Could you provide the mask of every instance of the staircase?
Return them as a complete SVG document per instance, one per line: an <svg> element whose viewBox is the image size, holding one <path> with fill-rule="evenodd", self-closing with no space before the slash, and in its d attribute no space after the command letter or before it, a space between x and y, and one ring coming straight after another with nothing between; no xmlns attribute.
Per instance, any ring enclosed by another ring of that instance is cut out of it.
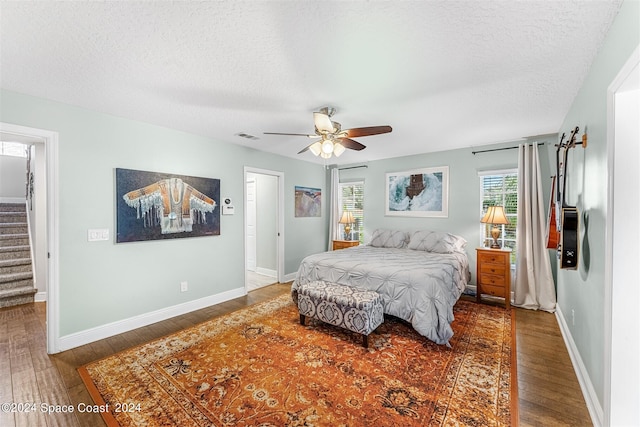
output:
<svg viewBox="0 0 640 427"><path fill-rule="evenodd" d="M34 287L31 255L28 231L26 208L25 204L13 203L0 203L0 308L34 302L34 296L37 291Z"/></svg>

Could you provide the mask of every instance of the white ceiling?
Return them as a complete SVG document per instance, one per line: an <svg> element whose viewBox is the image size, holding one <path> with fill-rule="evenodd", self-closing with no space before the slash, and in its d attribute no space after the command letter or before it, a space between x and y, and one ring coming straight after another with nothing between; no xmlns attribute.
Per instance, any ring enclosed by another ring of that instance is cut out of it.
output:
<svg viewBox="0 0 640 427"><path fill-rule="evenodd" d="M295 154L312 141L305 138L262 135L266 132L313 133L313 112L326 105L338 109L333 119L346 128L380 125L393 126L391 134L355 138L368 147L360 152L349 150L337 161L342 164L488 144L557 132L620 6L621 0L563 1L280 1L132 2L0 2L0 84L2 88L172 128L291 157L320 162L310 152ZM260 137L256 141L239 137L238 132Z"/></svg>

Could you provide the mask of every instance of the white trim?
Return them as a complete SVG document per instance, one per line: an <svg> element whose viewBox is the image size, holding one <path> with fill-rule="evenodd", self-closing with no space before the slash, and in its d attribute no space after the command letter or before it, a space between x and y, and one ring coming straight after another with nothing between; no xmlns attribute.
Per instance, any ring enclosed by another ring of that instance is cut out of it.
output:
<svg viewBox="0 0 640 427"><path fill-rule="evenodd" d="M247 174L251 173L274 176L277 178L278 186L277 217L278 230L277 231L277 258L276 262L277 266L276 277L277 281L281 283L284 281L284 229L284 173L282 172L252 167L248 166L244 166L243 187L243 206L247 207L247 194L246 190ZM245 288L247 283L247 235L246 231L247 227L247 208L243 209L244 214L243 219L244 264Z"/></svg>
<svg viewBox="0 0 640 427"><path fill-rule="evenodd" d="M297 273L298 272L293 272L295 273L290 273L283 276L282 280L279 280L280 283L283 283L295 280Z"/></svg>
<svg viewBox="0 0 640 427"><path fill-rule="evenodd" d="M175 305L100 326L64 336L59 339L59 350L63 351L123 333L177 316L246 295L245 287L241 287L213 295Z"/></svg>
<svg viewBox="0 0 640 427"><path fill-rule="evenodd" d="M559 305L556 305L556 310L555 314L564 341L577 377L579 383L594 427L601 427L603 424L603 410L591 380L589 374L577 348Z"/></svg>
<svg viewBox="0 0 640 427"><path fill-rule="evenodd" d="M277 278L277 270L269 269L261 267L257 267L255 271L258 274L274 278Z"/></svg>
<svg viewBox="0 0 640 427"><path fill-rule="evenodd" d="M611 388L612 378L612 346L613 316L612 312L613 298L612 290L613 284L613 211L614 204L613 195L614 182L615 122L615 103L616 93L628 79L634 69L640 62L640 44L636 48L607 89L607 187L605 225L605 245L604 302L604 417L605 425L610 425L612 416L611 411L612 392Z"/></svg>
<svg viewBox="0 0 640 427"><path fill-rule="evenodd" d="M37 292L34 296L34 302L46 302L47 300L47 292L43 292Z"/></svg>
<svg viewBox="0 0 640 427"><path fill-rule="evenodd" d="M59 352L59 300L58 296L59 282L59 214L58 210L59 198L58 189L59 185L58 180L58 142L59 136L57 132L0 122L0 132L12 133L17 135L38 137L42 139L45 145L47 177L47 245L49 256L49 264L47 280L47 308L46 312L47 344L47 352L51 354Z"/></svg>

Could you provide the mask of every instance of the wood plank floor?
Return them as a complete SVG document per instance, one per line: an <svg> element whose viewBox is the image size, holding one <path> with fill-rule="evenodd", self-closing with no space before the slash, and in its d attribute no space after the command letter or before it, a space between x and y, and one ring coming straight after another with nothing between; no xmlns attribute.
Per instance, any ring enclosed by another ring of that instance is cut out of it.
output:
<svg viewBox="0 0 640 427"><path fill-rule="evenodd" d="M87 427L105 426L99 414L78 411L79 405L93 405L92 401L77 372L79 366L135 345L141 344L207 320L291 291L290 284L276 284L253 291L246 296L200 310L51 356L46 354L45 319L45 303L38 303L0 309L0 403L36 403L37 407L24 407L20 409L36 409L31 412L11 413L0 410L0 426ZM592 424L554 315L547 313L516 309L517 358L520 426L588 426ZM72 413L57 412L69 406L76 410ZM48 415L43 409L51 411Z"/></svg>

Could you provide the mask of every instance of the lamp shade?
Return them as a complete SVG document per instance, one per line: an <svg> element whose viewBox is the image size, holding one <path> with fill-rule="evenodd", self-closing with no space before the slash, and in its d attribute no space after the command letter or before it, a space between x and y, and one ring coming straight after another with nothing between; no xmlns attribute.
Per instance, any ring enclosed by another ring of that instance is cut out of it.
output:
<svg viewBox="0 0 640 427"><path fill-rule="evenodd" d="M340 224L351 224L355 221L354 220L352 212L348 211L344 211L339 221Z"/></svg>
<svg viewBox="0 0 640 427"><path fill-rule="evenodd" d="M485 214L480 221L481 223L496 224L510 224L505 214L503 206L490 206Z"/></svg>

